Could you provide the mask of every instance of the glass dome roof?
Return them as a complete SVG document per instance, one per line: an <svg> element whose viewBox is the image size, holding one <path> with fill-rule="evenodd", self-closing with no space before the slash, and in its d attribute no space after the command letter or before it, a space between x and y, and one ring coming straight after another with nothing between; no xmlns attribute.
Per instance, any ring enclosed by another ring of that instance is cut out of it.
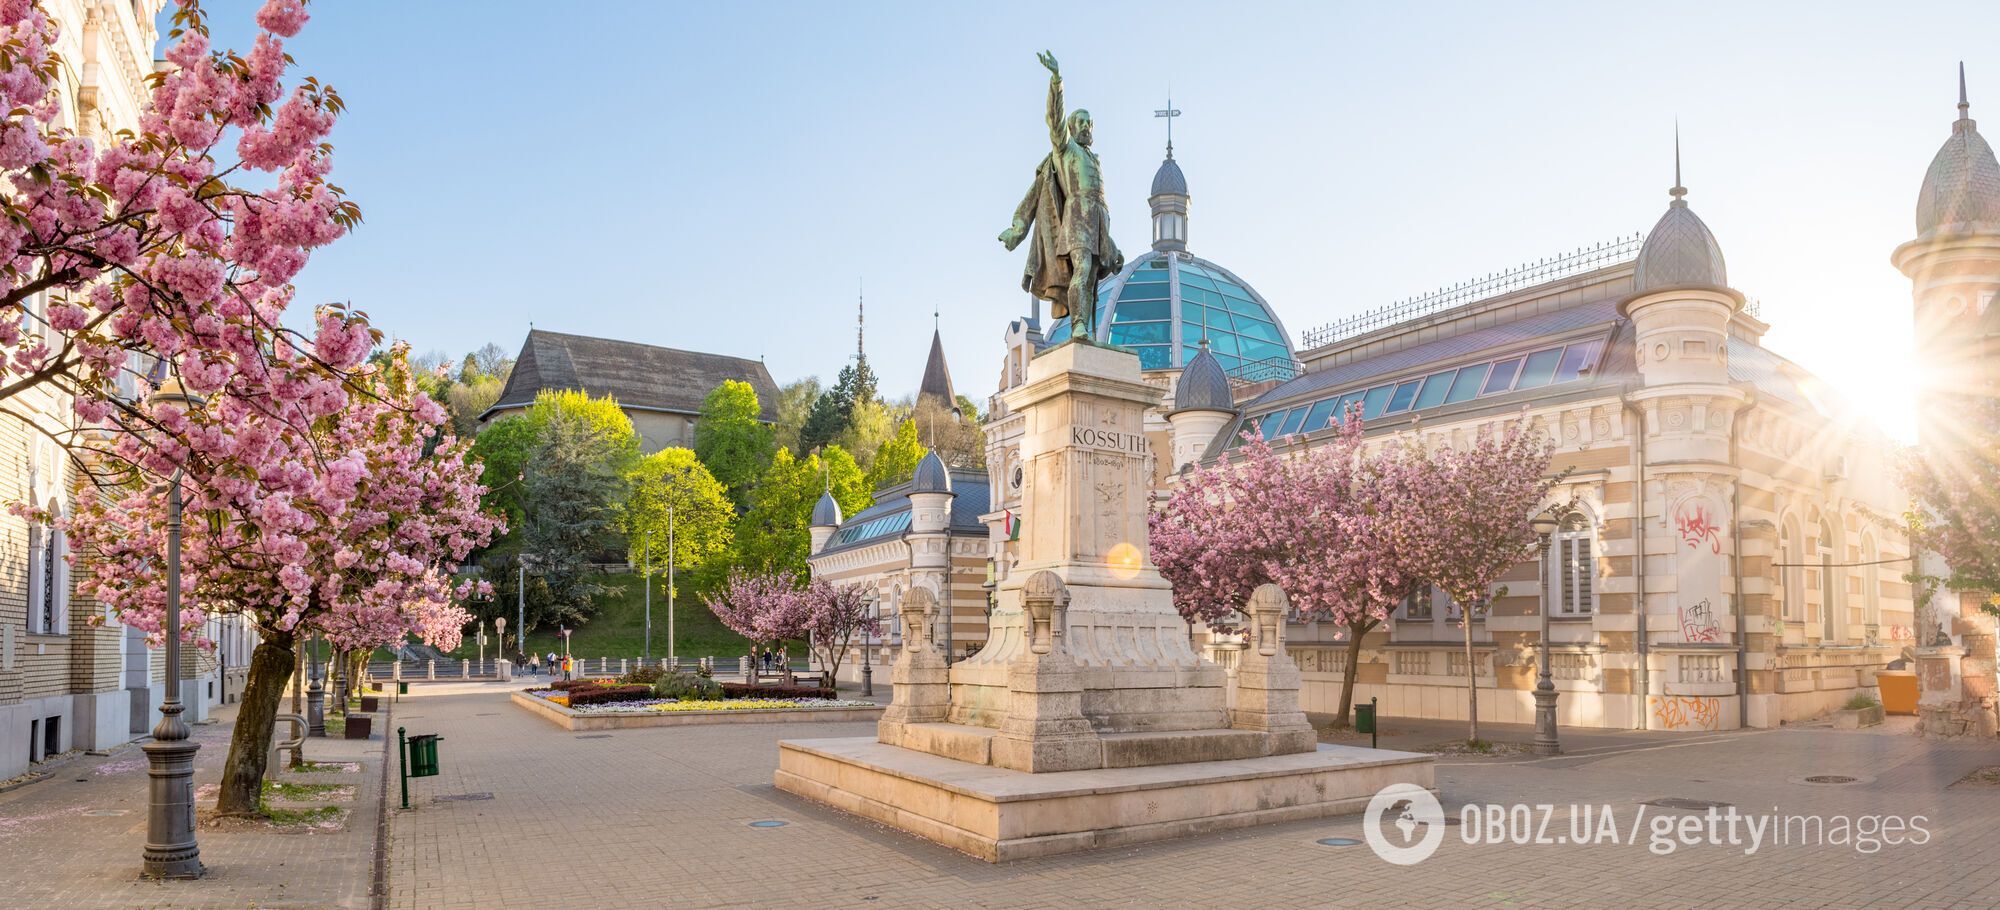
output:
<svg viewBox="0 0 2000 910"><path fill-rule="evenodd" d="M1144 370L1178 369L1195 356L1204 337L1225 371L1234 376L1274 372L1289 376L1295 355L1281 322L1255 290L1224 268L1184 252L1152 251L1137 256L1122 272L1103 281L1098 288L1097 340L1136 350ZM1046 336L1052 345L1069 339L1069 320L1060 320Z"/></svg>

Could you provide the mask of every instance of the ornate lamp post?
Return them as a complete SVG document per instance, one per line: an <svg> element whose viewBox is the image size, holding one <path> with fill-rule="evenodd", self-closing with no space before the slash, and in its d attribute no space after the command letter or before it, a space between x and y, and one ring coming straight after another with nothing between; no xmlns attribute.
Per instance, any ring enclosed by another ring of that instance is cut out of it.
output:
<svg viewBox="0 0 2000 910"><path fill-rule="evenodd" d="M1536 724L1532 750L1537 755L1555 755L1561 753L1557 729L1557 708L1558 694L1552 682L1550 660L1550 617L1552 606L1547 559L1553 534L1559 523L1555 516L1543 511L1530 519L1530 525L1537 537L1540 572L1540 602L1539 671L1534 693Z"/></svg>
<svg viewBox="0 0 2000 910"><path fill-rule="evenodd" d="M873 697L871 653L873 649L874 632L863 630L863 664L862 677L864 697ZM879 593L871 589L864 594L868 607L868 616L871 621L876 617Z"/></svg>
<svg viewBox="0 0 2000 910"><path fill-rule="evenodd" d="M147 838L143 851L143 876L152 878L189 879L204 874L195 833L194 759L200 745L189 741L190 729L180 716L185 711L180 699L181 659L181 605L180 574L182 527L181 471L176 470L169 480L166 569L165 642L166 688L159 721L152 733L152 741L142 746L150 765L149 808ZM176 404L188 411L201 406L201 398L186 392L177 379L169 378L151 395L151 404Z"/></svg>
<svg viewBox="0 0 2000 910"><path fill-rule="evenodd" d="M323 676L319 662L318 641L314 639L308 643L309 651L309 685L307 691L307 707L308 735L314 737L325 737L325 690Z"/></svg>
<svg viewBox="0 0 2000 910"><path fill-rule="evenodd" d="M505 629L507 625L507 620L503 615L494 619L496 631L496 655L505 656ZM517 651L523 650L517 647Z"/></svg>

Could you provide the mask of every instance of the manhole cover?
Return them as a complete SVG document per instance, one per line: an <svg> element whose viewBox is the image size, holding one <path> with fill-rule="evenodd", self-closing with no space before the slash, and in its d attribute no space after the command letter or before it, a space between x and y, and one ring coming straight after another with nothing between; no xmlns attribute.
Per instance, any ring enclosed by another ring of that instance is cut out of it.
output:
<svg viewBox="0 0 2000 910"><path fill-rule="evenodd" d="M1710 809L1724 809L1731 808L1731 803L1685 798L1657 798L1651 800L1641 801L1641 804L1661 808L1702 811Z"/></svg>
<svg viewBox="0 0 2000 910"><path fill-rule="evenodd" d="M613 734L587 734L574 737L577 739L592 739L611 738Z"/></svg>
<svg viewBox="0 0 2000 910"><path fill-rule="evenodd" d="M1847 784L1859 782L1859 778L1845 775L1814 775L1803 778L1806 783L1817 784Z"/></svg>
<svg viewBox="0 0 2000 910"><path fill-rule="evenodd" d="M480 801L494 799L493 794L488 792L470 793L435 797L436 801Z"/></svg>
<svg viewBox="0 0 2000 910"><path fill-rule="evenodd" d="M1319 838L1316 843L1324 846L1343 847L1360 845L1362 841L1354 838L1340 837Z"/></svg>
<svg viewBox="0 0 2000 910"><path fill-rule="evenodd" d="M750 822L749 826L755 828L773 828L785 826L787 822L780 820L762 820Z"/></svg>
<svg viewBox="0 0 2000 910"><path fill-rule="evenodd" d="M101 809L97 810L90 810L83 813L84 815L94 817L111 817L124 816L130 814L131 810L127 809Z"/></svg>

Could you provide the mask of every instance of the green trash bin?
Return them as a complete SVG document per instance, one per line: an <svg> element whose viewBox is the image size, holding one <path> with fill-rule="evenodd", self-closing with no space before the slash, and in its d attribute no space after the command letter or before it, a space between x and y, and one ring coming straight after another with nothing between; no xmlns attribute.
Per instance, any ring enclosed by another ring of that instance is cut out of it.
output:
<svg viewBox="0 0 2000 910"><path fill-rule="evenodd" d="M408 693L408 683L400 681L397 684L397 695L403 695Z"/></svg>
<svg viewBox="0 0 2000 910"><path fill-rule="evenodd" d="M1378 733L1377 714L1378 706L1376 698L1372 698L1368 704L1354 704L1354 728L1357 733L1368 733L1371 738L1371 747L1376 747L1378 743L1377 731Z"/></svg>
<svg viewBox="0 0 2000 910"><path fill-rule="evenodd" d="M435 734L421 734L408 737L408 742L410 766L409 777L436 776L439 772L437 742L442 738Z"/></svg>

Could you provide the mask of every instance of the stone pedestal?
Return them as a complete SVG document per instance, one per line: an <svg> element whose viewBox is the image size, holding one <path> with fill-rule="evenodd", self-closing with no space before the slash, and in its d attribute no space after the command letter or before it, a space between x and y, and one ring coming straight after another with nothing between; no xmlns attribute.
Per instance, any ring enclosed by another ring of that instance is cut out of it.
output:
<svg viewBox="0 0 2000 910"><path fill-rule="evenodd" d="M1023 587L1038 570L1053 573L1069 591L1065 643L1079 669L1083 714L1099 733L1214 729L1226 726L1223 670L1201 658L1188 643L1188 628L1172 605L1171 588L1150 562L1146 511L1153 475L1153 453L1142 430L1144 414L1162 394L1142 379L1136 354L1086 343L1067 343L1044 351L1029 365L1027 382L1006 394L1007 407L1025 418L1021 452L1024 463L1023 560L998 587L987 643L977 655L951 668L953 723L998 728L1011 698L1007 672L1030 649L1031 631Z"/></svg>
<svg viewBox="0 0 2000 910"><path fill-rule="evenodd" d="M1320 745L1299 704L1300 675L1283 647L1284 593L1266 584L1246 606L1254 632L1238 668L1235 705L1225 709L1225 671L1194 652L1167 583L1150 564L1146 524L1153 456L1140 419L1161 393L1141 380L1135 354L1073 341L1045 351L1030 364L1027 383L1008 393L1007 405L1026 417L1023 561L999 586L988 642L976 656L947 669L928 632L937 600L921 585L903 603L905 648L893 668L894 700L878 724L878 737L782 742L776 786L992 861L1126 844L1268 822L1360 811L1378 789L1396 783L1434 787L1432 756Z"/></svg>
<svg viewBox="0 0 2000 910"><path fill-rule="evenodd" d="M1302 681L1296 665L1284 649L1283 637L1288 598L1276 584L1264 584L1254 591L1248 608L1250 641L1241 654L1236 676L1236 696L1230 713L1231 729L1264 732L1270 755L1311 751L1317 743L1317 734L1300 708L1299 693Z"/></svg>

